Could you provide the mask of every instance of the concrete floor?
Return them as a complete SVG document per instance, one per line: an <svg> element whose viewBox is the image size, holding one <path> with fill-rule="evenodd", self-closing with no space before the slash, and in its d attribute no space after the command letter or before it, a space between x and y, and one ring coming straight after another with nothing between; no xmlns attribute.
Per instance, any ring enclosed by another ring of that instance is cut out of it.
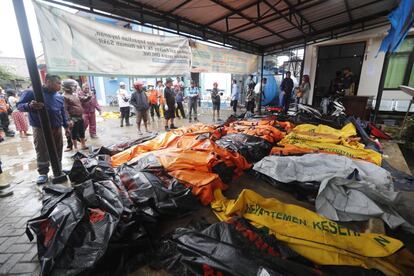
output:
<svg viewBox="0 0 414 276"><path fill-rule="evenodd" d="M40 195L41 189L35 183L37 175L35 153L31 137L27 138L21 138L17 136L13 138L7 138L5 142L0 144L0 157L3 163L3 174L0 174L0 184L10 183L14 192L12 196L5 198L0 198L0 274L10 274L29 275L38 274L39 266L36 255L37 251L35 241L30 242L24 233L26 221L38 215L41 207ZM230 198L235 198L243 188L250 188L267 197L274 197L286 203L293 203L314 210L314 205L296 200L291 194L277 189L247 174L229 184L229 189L223 194ZM88 144L94 146L108 145L122 141L132 139L138 136L135 126L119 128L119 119L105 119L98 117L98 139L90 139L87 133ZM178 226L186 225L191 219L203 217L210 223L217 221L209 207L203 207L193 216L189 216L160 226L167 232ZM404 167L404 161L398 148L391 144L386 146L386 156L396 168L406 171ZM375 232L383 232L382 221L374 220L362 225L348 225L359 230L369 228ZM164 131L164 120L156 120L150 124L150 130L156 132ZM200 110L199 120L204 123L211 123L211 110ZM131 275L164 275L163 271L156 273L145 267L140 269ZM71 156L74 152L64 153L63 162L63 168L70 169L72 163ZM187 120L179 119L175 121L178 127L190 124ZM230 110L224 110L221 118L226 118L231 114ZM133 117L131 122L136 121Z"/></svg>

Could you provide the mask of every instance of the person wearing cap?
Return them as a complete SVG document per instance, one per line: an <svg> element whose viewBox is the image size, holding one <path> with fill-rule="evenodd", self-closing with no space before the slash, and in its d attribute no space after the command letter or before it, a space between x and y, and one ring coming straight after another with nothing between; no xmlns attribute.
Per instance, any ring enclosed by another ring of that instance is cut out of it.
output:
<svg viewBox="0 0 414 276"><path fill-rule="evenodd" d="M168 130L177 128L174 126L175 110L175 95L174 91L172 87L173 86L173 82L171 78L166 79L166 86L164 90L164 102L165 100L164 108L165 128L166 131L170 131ZM170 127L169 128L168 123L170 123Z"/></svg>
<svg viewBox="0 0 414 276"><path fill-rule="evenodd" d="M148 92L148 98L150 106L150 112L152 120L153 121L154 121L154 117L156 113L158 119L160 119L160 109L159 111L160 99L162 94L159 90L158 88L160 85L159 83L163 84L162 83L161 81L157 81L157 88L153 87L150 88Z"/></svg>
<svg viewBox="0 0 414 276"><path fill-rule="evenodd" d="M85 150L89 148L85 145L85 131L83 117L83 110L81 101L84 102L89 101L91 97L90 95L80 98L75 92L77 91L78 85L77 81L70 79L65 79L62 84L64 92L64 101L65 109L68 115L71 135L72 144L74 149L78 151L77 143L80 139L81 146L81 150ZM73 149L69 147L64 151L70 151Z"/></svg>
<svg viewBox="0 0 414 276"><path fill-rule="evenodd" d="M43 88L43 93L44 103L35 101L34 93L33 90L25 90L17 105L18 109L23 112L28 112L29 118L29 122L33 130L33 137L36 154L37 164L37 168L39 176L36 182L38 184L45 184L48 180L49 165L50 161L46 144L41 127L38 111L44 108L47 110L49 117L56 149L58 156L60 162L62 158L63 144L62 127L68 130L68 122L64 106L64 97L57 92L61 90L61 80L59 76L47 74L45 80L45 85Z"/></svg>
<svg viewBox="0 0 414 276"><path fill-rule="evenodd" d="M95 110L97 110L101 115L101 108L96 98L94 91L90 91L93 89L90 89L88 84L83 84L82 89L79 93L79 97L81 100L83 111L83 117L85 132L89 126L89 129L90 137L94 139L97 138L96 125L96 117Z"/></svg>
<svg viewBox="0 0 414 276"><path fill-rule="evenodd" d="M222 93L220 93L218 87L218 83L216 82L213 83L213 88L211 91L211 97L213 109L213 122L215 122L215 113L217 113L217 120L220 121L220 95L222 95Z"/></svg>
<svg viewBox="0 0 414 276"><path fill-rule="evenodd" d="M130 110L130 106L129 102L130 98L130 94L127 89L126 91L126 86L124 82L120 82L119 84L120 88L117 91L118 104L119 104L121 116L121 121L120 126L123 127L124 118L125 120L126 126L131 126L130 121L129 123Z"/></svg>
<svg viewBox="0 0 414 276"><path fill-rule="evenodd" d="M191 79L190 86L188 89L188 96L189 100L188 104L189 114L189 122L192 122L192 112L194 112L194 121L197 122L198 122L197 115L197 110L198 100L200 96L200 92L198 88L198 87L195 86L195 82L192 80Z"/></svg>
<svg viewBox="0 0 414 276"><path fill-rule="evenodd" d="M144 91L143 87L143 83L139 81L135 81L133 85L135 91L132 93L130 102L134 107L136 111L136 121L139 135L142 135L141 128L141 122L143 121L144 122L145 132L149 132L147 127L148 123L148 110L150 106L149 103L146 93Z"/></svg>

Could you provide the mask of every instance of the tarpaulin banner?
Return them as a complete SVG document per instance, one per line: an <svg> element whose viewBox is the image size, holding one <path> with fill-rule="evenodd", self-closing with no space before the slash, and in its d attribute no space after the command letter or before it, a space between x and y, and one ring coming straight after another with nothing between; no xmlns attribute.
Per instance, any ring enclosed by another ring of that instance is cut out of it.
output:
<svg viewBox="0 0 414 276"><path fill-rule="evenodd" d="M399 268L384 257L394 254L404 246L402 242L382 234L366 233L357 232L344 227L328 219L302 207L283 203L273 198L265 198L251 190L244 189L240 194L237 199L233 200L226 199L218 189L214 193L216 200L211 203L211 207L220 220L227 220L235 216L242 216L251 222L254 226L268 228L270 232L275 235L278 240L283 241L299 254L311 260L315 263L323 265L351 265L378 269L387 274L400 274Z"/></svg>
<svg viewBox="0 0 414 276"><path fill-rule="evenodd" d="M150 76L181 75L190 73L190 64L191 54L188 39L180 37L168 37L149 34L129 30L97 22L75 14L47 5L33 1L45 53L45 60L48 72L53 73L68 74L134 76Z"/></svg>
<svg viewBox="0 0 414 276"><path fill-rule="evenodd" d="M214 47L195 42L191 42L192 60L192 72L220 73L243 74L250 74L256 72L258 68L258 56L230 49Z"/></svg>

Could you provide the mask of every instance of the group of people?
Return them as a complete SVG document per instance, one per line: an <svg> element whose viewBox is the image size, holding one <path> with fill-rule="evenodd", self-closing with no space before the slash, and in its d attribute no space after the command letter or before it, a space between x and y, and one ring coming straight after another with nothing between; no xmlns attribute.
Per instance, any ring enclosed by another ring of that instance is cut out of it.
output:
<svg viewBox="0 0 414 276"><path fill-rule="evenodd" d="M44 109L48 113L56 150L59 159L61 162L63 150L63 127L68 141L67 152L73 149L78 150L78 143L79 141L82 149L87 149L85 141L85 131L89 126L90 138L96 138L96 123L95 110L102 111L92 90L86 84L82 86L82 90L78 92L78 84L75 80L69 79L62 82L60 76L47 74L45 79L45 83L43 89L43 103L36 101L33 90L29 89L25 91L16 103L17 112L24 112L28 113L29 121L33 131L33 138L37 162L37 168L39 175L37 180L37 184L43 184L48 181L49 161L48 148L45 141L42 130L42 125L39 118L39 111ZM63 95L61 93L63 83Z"/></svg>
<svg viewBox="0 0 414 276"><path fill-rule="evenodd" d="M9 129L10 122L9 117L11 115L13 119L16 129L20 134L20 138L25 138L30 135L28 132L28 128L29 128L27 119L24 113L20 112L17 108L17 104L19 97L17 91L13 89L9 89L5 92L0 86L0 142L4 141L4 136L14 137L15 132Z"/></svg>
<svg viewBox="0 0 414 276"><path fill-rule="evenodd" d="M176 117L187 118L184 110L184 99L188 98L188 118L191 123L194 117L194 122L198 122L197 113L197 109L201 98L201 94L199 89L194 81L190 81L190 86L186 90L183 80L178 76L176 82L169 78L163 83L161 80L157 81L156 86L148 86L146 90L143 83L139 81L133 82L133 93L129 93L125 87L125 83L121 82L117 94L121 116L121 122L120 126L123 127L125 119L126 126L130 126L129 120L130 112L130 105L134 107L136 114L136 121L139 134L142 134L141 125L143 122L145 130L148 132L149 117L149 112L153 122L156 115L159 120L163 111L165 122L165 130L175 129L174 120Z"/></svg>

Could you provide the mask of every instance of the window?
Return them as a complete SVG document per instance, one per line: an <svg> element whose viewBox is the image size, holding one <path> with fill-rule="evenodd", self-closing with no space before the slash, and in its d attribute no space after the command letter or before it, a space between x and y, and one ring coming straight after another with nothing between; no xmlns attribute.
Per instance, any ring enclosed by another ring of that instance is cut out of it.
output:
<svg viewBox="0 0 414 276"><path fill-rule="evenodd" d="M384 88L389 89L398 89L399 85L408 85L414 87L414 73L413 69L414 51L414 37L407 37L403 42L397 52L391 54L389 60L385 81Z"/></svg>

